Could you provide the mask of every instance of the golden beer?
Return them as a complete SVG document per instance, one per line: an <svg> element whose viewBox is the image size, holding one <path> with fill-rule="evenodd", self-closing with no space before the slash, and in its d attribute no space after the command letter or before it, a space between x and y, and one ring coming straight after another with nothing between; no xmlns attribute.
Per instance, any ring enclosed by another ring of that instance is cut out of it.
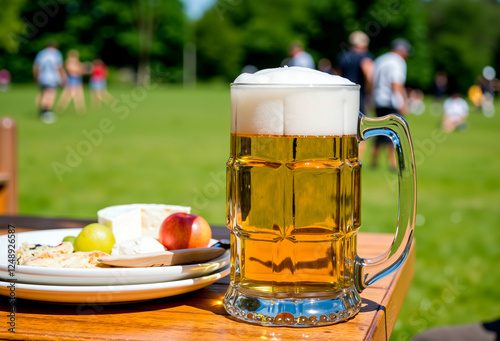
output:
<svg viewBox="0 0 500 341"><path fill-rule="evenodd" d="M264 136L231 134L231 155L227 164L228 194L228 225L233 230L232 242L235 247L233 251L239 257L232 257L232 279L243 293L294 298L321 296L339 292L352 286L353 267L355 255L356 234L359 227L360 179L361 164L358 160L358 144L355 136Z"/></svg>
<svg viewBox="0 0 500 341"><path fill-rule="evenodd" d="M415 180L412 148L408 129L403 119L395 114L373 119L359 113L359 87L345 79L309 69L292 67L264 70L251 74L241 74L231 86L231 147L226 169L227 189L226 223L231 235L231 280L223 301L224 307L229 314L247 322L273 326L315 326L335 323L349 319L359 311L361 306L360 292L368 286L399 268L408 255L411 245L415 215ZM360 194L361 164L358 159L358 142L375 135L383 135L391 138L396 148L399 169L400 199L398 222L403 228L398 228L391 249L375 259L364 259L358 256L356 248L357 234L360 227Z"/></svg>

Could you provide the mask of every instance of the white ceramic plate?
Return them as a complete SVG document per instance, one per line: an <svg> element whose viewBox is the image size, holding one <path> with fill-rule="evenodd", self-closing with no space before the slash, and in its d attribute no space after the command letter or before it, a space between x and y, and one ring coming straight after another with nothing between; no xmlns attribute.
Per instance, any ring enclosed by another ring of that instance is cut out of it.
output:
<svg viewBox="0 0 500 341"><path fill-rule="evenodd" d="M60 286L16 283L12 285L12 283L0 281L0 295L9 296L12 290L17 298L57 303L68 303L89 306L96 304L122 303L140 301L173 296L189 292L200 289L213 283L229 274L229 265L215 273L197 278L159 283L107 286Z"/></svg>
<svg viewBox="0 0 500 341"><path fill-rule="evenodd" d="M95 268L85 269L36 267L16 265L13 278L10 275L8 257L9 242L8 235L1 235L0 240L0 280L5 281L16 279L18 283L24 283L58 285L70 285L79 286L83 285L110 286L166 282L198 277L207 275L226 266L230 261L230 254L228 249L222 256L208 263L177 266L141 268ZM49 245L58 245L65 236L77 236L82 229L58 229L16 233L15 238L15 251L24 242Z"/></svg>

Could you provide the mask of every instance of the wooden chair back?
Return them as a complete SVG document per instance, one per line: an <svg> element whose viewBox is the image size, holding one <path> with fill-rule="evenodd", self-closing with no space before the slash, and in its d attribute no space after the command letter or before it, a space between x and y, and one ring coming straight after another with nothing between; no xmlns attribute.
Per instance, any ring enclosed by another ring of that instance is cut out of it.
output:
<svg viewBox="0 0 500 341"><path fill-rule="evenodd" d="M0 214L7 215L16 215L18 211L17 172L17 131L16 124L13 118L9 117L2 117L0 120Z"/></svg>

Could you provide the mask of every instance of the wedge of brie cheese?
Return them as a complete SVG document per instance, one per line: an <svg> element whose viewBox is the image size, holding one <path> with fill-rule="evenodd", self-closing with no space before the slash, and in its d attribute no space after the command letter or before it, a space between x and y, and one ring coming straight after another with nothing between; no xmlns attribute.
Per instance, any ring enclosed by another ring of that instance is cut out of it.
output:
<svg viewBox="0 0 500 341"><path fill-rule="evenodd" d="M142 254L149 253L162 252L166 250L164 246L155 238L147 236L142 236L133 239L127 240L123 242L115 244L112 249L111 254L112 256L129 255Z"/></svg>
<svg viewBox="0 0 500 341"><path fill-rule="evenodd" d="M108 207L98 211L98 222L111 228L117 244L127 240L143 236L147 236L155 238L159 238L159 230L164 220L171 214L178 212L190 213L191 208L182 206L155 204L132 204L128 205L120 205Z"/></svg>

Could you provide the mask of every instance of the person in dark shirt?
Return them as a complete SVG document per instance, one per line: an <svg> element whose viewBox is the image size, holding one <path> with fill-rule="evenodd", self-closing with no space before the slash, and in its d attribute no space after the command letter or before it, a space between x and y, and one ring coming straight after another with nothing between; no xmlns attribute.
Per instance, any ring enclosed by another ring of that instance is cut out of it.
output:
<svg viewBox="0 0 500 341"><path fill-rule="evenodd" d="M363 31L354 31L349 36L349 40L351 47L348 51L344 51L338 56L337 61L336 73L359 85L360 85L360 101L359 108L361 112L366 114L365 107L365 103L369 94L371 91L374 67L373 56L368 50L369 42L369 38ZM365 142L361 142L359 146L359 156L362 160L366 144Z"/></svg>
<svg viewBox="0 0 500 341"><path fill-rule="evenodd" d="M360 93L360 111L365 113L365 103L367 96L370 92L373 75L373 55L368 50L369 42L369 38L363 31L355 31L350 34L349 41L352 47L347 51L345 51L340 54L337 59L337 68L336 70L339 75L361 86Z"/></svg>
<svg viewBox="0 0 500 341"><path fill-rule="evenodd" d="M448 78L445 72L437 72L435 75L432 90L436 101L442 101L445 96L446 96L448 89Z"/></svg>

